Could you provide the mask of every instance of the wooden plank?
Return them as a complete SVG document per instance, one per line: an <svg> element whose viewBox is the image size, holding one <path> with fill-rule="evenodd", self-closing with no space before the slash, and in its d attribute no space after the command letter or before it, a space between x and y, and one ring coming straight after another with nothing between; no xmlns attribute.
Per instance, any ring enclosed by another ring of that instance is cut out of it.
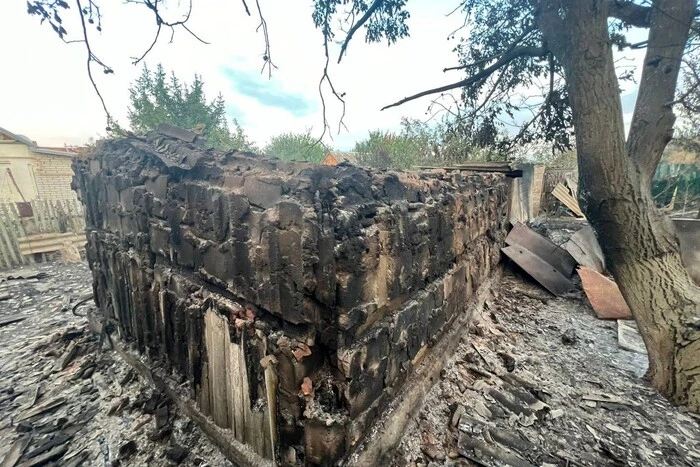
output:
<svg viewBox="0 0 700 467"><path fill-rule="evenodd" d="M52 240L58 238L63 238L76 237L81 236L72 232L68 232L62 233L55 232L51 233L34 234L18 239L20 243L25 242L29 242L45 240Z"/></svg>
<svg viewBox="0 0 700 467"><path fill-rule="evenodd" d="M569 209L578 217L585 217L576 199L571 196L565 186L560 182L554 188L551 193Z"/></svg>
<svg viewBox="0 0 700 467"><path fill-rule="evenodd" d="M20 215L19 210L16 204L12 203L10 206L10 210L12 211L14 219L16 220L16 224L17 240L22 237L26 237L26 231L22 222L22 219ZM33 264L34 260L33 256L26 256L22 255L25 264L30 263L28 264Z"/></svg>
<svg viewBox="0 0 700 467"><path fill-rule="evenodd" d="M34 200L32 203L37 232L44 232L47 230L45 224L45 218L43 208L43 200Z"/></svg>
<svg viewBox="0 0 700 467"><path fill-rule="evenodd" d="M13 264L10 256L9 249L11 246L6 244L3 236L0 234L0 253L2 253L3 266L9 269L13 266ZM0 231L4 230L4 219L0 219Z"/></svg>
<svg viewBox="0 0 700 467"><path fill-rule="evenodd" d="M153 387L164 389L169 398L173 400L178 409L191 418L206 435L210 437L228 459L235 465L239 465L243 467L272 467L275 463L253 452L252 448L236 440L231 434L230 430L222 429L212 422L211 418L204 415L195 406L192 400L182 394L178 387L169 379L164 378L161 372L150 369L137 357L133 354L124 350L123 345L118 342L114 345L120 357L140 374L139 375ZM371 464L357 464L361 465L373 465ZM460 341L456 338L455 342Z"/></svg>
<svg viewBox="0 0 700 467"><path fill-rule="evenodd" d="M9 258L11 259L13 264L20 264L19 258L19 253L15 251L15 248L8 231L8 224L7 220L3 217L3 222L0 223L0 235L4 243L9 254Z"/></svg>
<svg viewBox="0 0 700 467"><path fill-rule="evenodd" d="M269 361L265 368L264 373L267 407L267 418L266 427L269 433L270 441L269 447L270 453L267 457L274 458L277 448L277 410L278 405L277 401L278 387L278 378L274 368Z"/></svg>
<svg viewBox="0 0 700 467"><path fill-rule="evenodd" d="M241 344L232 342L227 318L210 309L205 316L205 335L209 369L209 381L212 392L210 400L212 418L219 426L230 429L236 439L251 446L260 455L272 457L272 444L270 427L265 422L270 418L267 411L253 411L248 380L245 353L245 334L241 338ZM223 365L223 372L219 369Z"/></svg>
<svg viewBox="0 0 700 467"><path fill-rule="evenodd" d="M27 262L19 250L17 240L21 226L20 227L19 217L14 208L14 203L6 203L0 208L2 215L6 220L7 230L10 237L11 245L12 250L16 252L19 260L19 264L27 264Z"/></svg>
<svg viewBox="0 0 700 467"><path fill-rule="evenodd" d="M519 245L524 247L547 262L563 275L570 278L577 263L569 252L555 244L543 236L532 230L522 223L517 223L509 233L505 240L507 245Z"/></svg>
<svg viewBox="0 0 700 467"><path fill-rule="evenodd" d="M200 387L199 392L199 403L201 412L205 415L210 415L210 394L209 375L208 364L205 360L202 365L202 374Z"/></svg>
<svg viewBox="0 0 700 467"><path fill-rule="evenodd" d="M75 212L72 200L65 200L61 203L63 203L63 207L66 213L66 215L69 221L70 227L73 232L79 232L78 220L78 216Z"/></svg>
<svg viewBox="0 0 700 467"><path fill-rule="evenodd" d="M242 372L245 372L245 367L241 368L241 346L228 341L227 363L227 370L229 386L229 406L231 427L237 439L242 442L248 443L246 432L245 395L248 392L247 381L244 381Z"/></svg>
<svg viewBox="0 0 700 467"><path fill-rule="evenodd" d="M34 225L35 223L35 231L38 232L42 232L42 226L40 209L39 202L38 200L35 200L30 203L32 206Z"/></svg>
<svg viewBox="0 0 700 467"><path fill-rule="evenodd" d="M434 170L457 171L466 171L492 173L504 173L507 177L516 178L522 177L524 171L517 169L513 169L507 164L501 164L492 166L488 165L490 163L474 163L472 164L465 164L445 166L432 166L428 165L414 166L415 169L422 170Z"/></svg>
<svg viewBox="0 0 700 467"><path fill-rule="evenodd" d="M63 208L61 200L53 200L52 202L56 220L56 228L58 232L62 231L65 227L66 231L71 231L70 226L66 215Z"/></svg>
<svg viewBox="0 0 700 467"><path fill-rule="evenodd" d="M56 208L56 200L49 200L48 205L50 214L51 224L52 231L57 232L61 231L60 227L60 223L59 214Z"/></svg>
<svg viewBox="0 0 700 467"><path fill-rule="evenodd" d="M683 263L687 269L695 283L700 286L700 219L677 218L672 220L676 230L676 234L680 243L681 257Z"/></svg>
<svg viewBox="0 0 700 467"><path fill-rule="evenodd" d="M53 228L51 224L50 215L48 204L48 201L42 199L41 205L41 209L43 221L43 232L53 232Z"/></svg>
<svg viewBox="0 0 700 467"><path fill-rule="evenodd" d="M603 253L592 228L589 225L584 227L571 236L569 241L565 247L574 258L580 265L588 267L595 270L600 273L605 272L605 262Z"/></svg>
<svg viewBox="0 0 700 467"><path fill-rule="evenodd" d="M224 328L224 324L220 316L214 310L208 310L205 315L206 347L209 366L209 382L212 390L210 396L211 414L214 421L217 425L223 428L230 428L227 399L227 380L225 343Z"/></svg>
<svg viewBox="0 0 700 467"><path fill-rule="evenodd" d="M45 238L35 239L30 236L23 238L17 240L20 253L24 255L57 251L63 249L65 242L70 242L78 247L79 249L83 248L86 242L86 238L84 234L76 234L71 232L60 234L40 234Z"/></svg>
<svg viewBox="0 0 700 467"><path fill-rule="evenodd" d="M643 340L635 322L627 320L617 320L618 328L618 343L621 348L631 351L643 354L647 354L646 346Z"/></svg>
<svg viewBox="0 0 700 467"><path fill-rule="evenodd" d="M0 318L0 327L3 327L7 325L22 321L26 319L26 316L10 316L12 317Z"/></svg>
<svg viewBox="0 0 700 467"><path fill-rule="evenodd" d="M20 436L12 445L9 450L0 462L0 467L14 467L19 461L27 447L30 443L32 438L32 434Z"/></svg>
<svg viewBox="0 0 700 467"><path fill-rule="evenodd" d="M555 295L561 295L571 291L574 287L573 283L548 263L522 246L515 245L503 248L500 250L539 283L549 291Z"/></svg>

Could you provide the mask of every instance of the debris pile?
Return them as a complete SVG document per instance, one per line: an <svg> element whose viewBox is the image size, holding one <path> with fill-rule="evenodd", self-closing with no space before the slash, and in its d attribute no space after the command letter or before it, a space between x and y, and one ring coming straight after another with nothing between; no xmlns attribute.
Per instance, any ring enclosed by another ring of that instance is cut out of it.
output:
<svg viewBox="0 0 700 467"><path fill-rule="evenodd" d="M646 370L646 356L618 348L614 322L597 319L580 291L559 298L549 295L523 277L507 272L487 309L473 324L470 335L466 336L444 370L441 379L427 396L422 409L410 426L392 461L395 466L456 465L514 466L585 466L618 465L640 466L655 465L691 466L700 464L700 418L671 405L641 378Z"/></svg>
<svg viewBox="0 0 700 467"><path fill-rule="evenodd" d="M80 465L108 466L127 465L230 465L193 423L179 414L162 392L152 389L127 365L108 352L106 343L100 350L100 338L86 329L86 318L72 313L65 303L73 304L91 285L90 271L84 263L68 265L47 262L32 270L9 273L0 278L0 286L11 298L0 304L0 319L21 315L25 320L0 327L0 463L1 467L52 465L73 467Z"/></svg>
<svg viewBox="0 0 700 467"><path fill-rule="evenodd" d="M228 446L237 453L242 442L263 457L289 464L328 464L346 455L364 436L374 419L456 318L469 312L470 301L498 263L507 223L508 185L502 174L472 174L464 172L410 174L369 171L351 166L332 167L285 163L233 152L224 154L201 150L193 133L166 127L149 135L107 142L94 154L76 165L77 183L87 209L88 258L93 272L96 302L106 315L104 326L113 325L119 338L149 357L150 366L163 365L152 372L178 388L184 398L198 402L195 410L225 430ZM177 382L168 376L174 369Z"/></svg>
<svg viewBox="0 0 700 467"><path fill-rule="evenodd" d="M561 247L519 222L513 228L506 238L507 247L502 249L503 253L547 290L557 296L564 296L577 288L571 277L578 262L579 266L576 270L581 281L581 285L597 317L601 319L618 319L619 344L622 348L646 354L646 349L635 323L631 312L615 282L602 274L605 270L605 260L593 230L590 226L583 224L576 225L578 230L563 241ZM556 235L561 235L561 228Z"/></svg>

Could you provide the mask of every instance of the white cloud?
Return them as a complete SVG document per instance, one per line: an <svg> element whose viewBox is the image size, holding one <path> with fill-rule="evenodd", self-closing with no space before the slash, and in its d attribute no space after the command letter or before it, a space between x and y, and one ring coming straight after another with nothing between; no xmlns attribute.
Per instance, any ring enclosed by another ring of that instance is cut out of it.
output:
<svg viewBox="0 0 700 467"><path fill-rule="evenodd" d="M320 132L322 122L318 86L324 59L321 33L314 28L311 17L312 4L279 0L260 0L270 33L271 57L278 67L270 80L260 73L264 45L256 18L246 16L241 2L229 0L195 1L189 27L212 45L201 44L182 30L178 30L171 45L168 30L146 59L150 67L159 62L184 78L198 73L203 76L208 94L213 97L220 90L232 109L242 109L243 115L232 115L245 123L245 130L260 144L281 131L301 131L309 127ZM0 34L5 44L13 44L3 50L3 62L8 65L3 72L0 124L12 131L26 134L43 145L78 144L104 132L105 116L85 71L86 52L82 44L63 44L47 25L39 25L38 18L28 16L23 2L7 2L0 17ZM346 93L347 104L345 122L350 132L335 136L333 144L346 148L373 128L396 128L401 116L423 117L429 102L424 100L381 112L381 107L412 93L457 79L459 75L445 76L441 70L457 61L446 34L460 25L459 16L445 17L455 2L441 1L411 5L411 37L389 47L385 44L365 44L360 33L356 36L341 64L337 65L338 45L332 44L331 76L337 89ZM155 29L153 18L143 7L102 1L103 31L99 36L93 31L92 46L96 54L115 70L115 75L105 75L95 66L96 79L110 111L120 122L126 123L129 84L138 76L141 68L131 65L131 57L140 55L151 42ZM228 67L257 78L260 93L282 92L307 99L316 111L296 117L287 111L267 105L240 92L223 71ZM69 34L79 34L76 8L72 8L64 16ZM340 108L327 92L330 123L337 130Z"/></svg>
<svg viewBox="0 0 700 467"><path fill-rule="evenodd" d="M285 0L260 0L270 33L271 57L277 67L270 79L260 73L264 44L257 19L246 15L241 2L236 0L195 1L189 27L212 45L202 44L182 30L177 31L171 44L169 31L165 31L145 61L151 66L160 63L181 77L190 79L196 73L202 75L210 98L221 91L230 107L253 139L263 145L272 135L311 127L320 134L322 121L318 85L324 61L321 33L312 24L312 4ZM411 36L389 47L385 44L365 44L363 34L356 35L340 65L336 64L339 47L333 43L331 50L331 76L337 89L346 94L347 107L344 121L349 131L336 135L341 108L328 91L325 95L336 147L348 148L371 129L396 129L402 116L425 118L430 99L423 99L381 112L381 107L416 92L461 79L461 72L442 73L442 68L456 64L457 57L452 50L457 40L447 41L447 34L461 26L461 15L445 16L455 5L454 0L438 0L429 2L409 2ZM7 2L0 17L0 37L7 46L3 51L2 97L0 101L0 125L14 132L25 134L45 145L79 144L104 132L105 115L88 79L85 68L86 54L83 44L63 44L47 25L39 25L38 18L28 16L23 2ZM93 29L92 45L96 54L115 70L115 75L105 75L95 66L96 79L110 111L123 124L127 123L128 85L139 75L140 67L131 65L132 57L143 53L152 40L156 28L152 16L144 7L102 0L103 33L97 36ZM313 111L291 114L262 97L291 96L306 100ZM258 87L253 93L227 77L226 69L235 71ZM66 28L74 35L79 33L77 11L73 8L65 14ZM643 55L642 50L628 56L637 64ZM635 85L626 85L625 92L633 91Z"/></svg>

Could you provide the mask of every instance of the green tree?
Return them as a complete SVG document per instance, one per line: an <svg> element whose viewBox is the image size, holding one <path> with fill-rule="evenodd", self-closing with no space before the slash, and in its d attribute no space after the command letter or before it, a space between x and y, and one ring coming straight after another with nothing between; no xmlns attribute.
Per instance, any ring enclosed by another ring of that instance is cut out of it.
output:
<svg viewBox="0 0 700 467"><path fill-rule="evenodd" d="M481 144L471 135L465 133L462 126L452 118L446 118L437 123L429 124L416 119L402 118L400 132L394 132L377 130L370 132L368 138L356 143L354 151L360 153L359 162L371 167L407 170L417 165L447 164L471 161L502 161L506 159L506 152L500 150L491 142Z"/></svg>
<svg viewBox="0 0 700 467"><path fill-rule="evenodd" d="M265 154L276 157L286 161L307 161L315 163L320 163L328 152L328 147L312 135L310 129L302 133L285 133L272 137L263 150Z"/></svg>
<svg viewBox="0 0 700 467"><path fill-rule="evenodd" d="M406 138L415 142L420 149L419 154L419 162L423 164L444 164L459 163L471 161L490 162L507 160L508 152L505 148L499 147L499 141L505 137L495 129L495 134L483 139L483 133L486 129L477 127L474 122L463 119L458 115L450 115L436 122L429 124L416 119L403 118L401 125L401 134Z"/></svg>
<svg viewBox="0 0 700 467"><path fill-rule="evenodd" d="M225 101L220 93L214 100L208 102L204 92L204 80L196 74L191 84L184 83L172 72L169 78L160 63L153 72L147 66L143 67L141 74L130 87L130 104L128 116L132 131L143 132L155 129L161 123L167 123L190 129L203 126L203 131L209 145L220 150L236 149L251 151L257 150L254 143L249 140L241 126L233 119L233 130L229 127Z"/></svg>
<svg viewBox="0 0 700 467"><path fill-rule="evenodd" d="M404 134L377 130L369 132L368 138L360 141L355 144L354 151L360 154L358 158L358 162L363 165L378 168L385 169L389 168L406 170L411 168L418 163L421 158L421 152L424 148L419 140L409 138Z"/></svg>

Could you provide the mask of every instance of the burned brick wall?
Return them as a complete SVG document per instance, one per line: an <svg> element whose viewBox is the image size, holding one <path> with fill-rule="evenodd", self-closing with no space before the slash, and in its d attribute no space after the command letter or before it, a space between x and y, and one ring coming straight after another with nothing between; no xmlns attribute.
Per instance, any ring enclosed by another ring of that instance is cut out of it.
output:
<svg viewBox="0 0 700 467"><path fill-rule="evenodd" d="M200 410L239 441L249 444L259 455L287 464L331 464L345 455L362 439L367 427L404 382L418 362L456 317L469 311L469 300L499 261L508 217L508 184L501 174L374 172L350 166L318 166L201 150L194 135L181 131L177 134L156 133L106 142L93 154L76 163L76 186L86 207L88 252L97 304L117 325L120 339L182 377Z"/></svg>

